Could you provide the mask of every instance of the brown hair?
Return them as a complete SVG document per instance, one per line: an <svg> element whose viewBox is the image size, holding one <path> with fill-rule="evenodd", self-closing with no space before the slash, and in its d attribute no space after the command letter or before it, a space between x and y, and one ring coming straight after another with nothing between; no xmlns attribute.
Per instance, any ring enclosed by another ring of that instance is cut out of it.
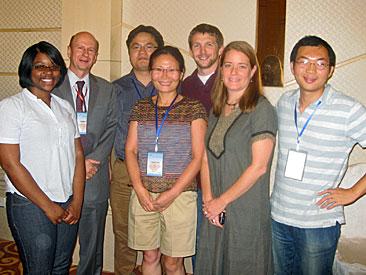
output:
<svg viewBox="0 0 366 275"><path fill-rule="evenodd" d="M224 108L227 98L227 89L221 79L221 70L227 53L232 50L238 51L246 55L249 59L251 68L255 66L257 68L248 86L239 101L239 106L242 112L250 112L254 110L257 104L258 100L262 94L262 85L261 81L259 64L254 50L251 45L244 41L233 41L226 46L220 59L219 69L217 75L214 85L212 95L213 112L215 116L219 116Z"/></svg>

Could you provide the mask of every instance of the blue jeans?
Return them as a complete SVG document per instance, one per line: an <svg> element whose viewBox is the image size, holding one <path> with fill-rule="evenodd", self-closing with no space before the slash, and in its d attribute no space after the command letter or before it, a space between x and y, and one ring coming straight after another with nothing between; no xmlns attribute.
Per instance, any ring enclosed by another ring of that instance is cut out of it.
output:
<svg viewBox="0 0 366 275"><path fill-rule="evenodd" d="M10 229L17 246L23 266L24 274L35 274L40 275L47 274L64 275L69 274L69 270L72 260L72 255L76 240L78 225L70 225L63 223L55 225L51 222L40 208L27 199L16 194L7 193L6 207L8 222ZM71 199L64 203L58 203L61 207L66 208Z"/></svg>
<svg viewBox="0 0 366 275"><path fill-rule="evenodd" d="M299 228L283 224L272 220L272 247L273 253L275 274L278 275L290 274L299 275L323 275L332 274L332 268L335 254L340 233L340 225L338 222L335 226L324 228Z"/></svg>

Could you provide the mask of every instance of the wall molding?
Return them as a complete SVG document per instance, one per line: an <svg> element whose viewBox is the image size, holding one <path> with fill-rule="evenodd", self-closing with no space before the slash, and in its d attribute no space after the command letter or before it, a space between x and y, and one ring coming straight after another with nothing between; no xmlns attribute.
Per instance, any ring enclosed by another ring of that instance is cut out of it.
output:
<svg viewBox="0 0 366 275"><path fill-rule="evenodd" d="M61 27L56 27L52 28L2 28L0 29L0 33L8 33L30 32L61 32Z"/></svg>
<svg viewBox="0 0 366 275"><path fill-rule="evenodd" d="M19 75L15 72L0 72L0 77L12 77L17 76Z"/></svg>

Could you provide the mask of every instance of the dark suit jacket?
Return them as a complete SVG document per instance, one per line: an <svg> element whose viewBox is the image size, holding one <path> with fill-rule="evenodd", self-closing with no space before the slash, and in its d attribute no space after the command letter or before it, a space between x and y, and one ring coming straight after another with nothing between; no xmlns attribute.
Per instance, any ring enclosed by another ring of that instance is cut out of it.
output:
<svg viewBox="0 0 366 275"><path fill-rule="evenodd" d="M94 159L100 161L100 166L98 171L85 185L84 204L107 201L109 194L109 158L114 141L116 124L117 123L116 112L116 91L114 85L107 81L91 74L89 76L90 83L89 92L89 97L87 121L87 145L84 149L84 154L86 159ZM74 101L68 77L67 76L60 87L54 89L53 93L58 96L68 101L74 107Z"/></svg>

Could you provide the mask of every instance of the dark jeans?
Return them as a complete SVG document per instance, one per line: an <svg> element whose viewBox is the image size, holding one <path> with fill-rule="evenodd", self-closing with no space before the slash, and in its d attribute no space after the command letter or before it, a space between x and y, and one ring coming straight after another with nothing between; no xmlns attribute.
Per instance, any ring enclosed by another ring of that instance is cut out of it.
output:
<svg viewBox="0 0 366 275"><path fill-rule="evenodd" d="M274 261L275 273L277 275L288 275L292 274L297 275L328 275L332 274L332 268L335 254L340 233L340 225L338 222L335 226L324 228L300 228L287 225L272 220L272 245Z"/></svg>
<svg viewBox="0 0 366 275"><path fill-rule="evenodd" d="M24 274L35 274L39 275L48 274L69 274L69 270L72 260L72 255L76 240L78 225L70 225L63 223L55 225L51 222L40 208L27 199L16 194L7 193L6 207L9 226L18 249L23 266ZM71 199L70 197L67 202L58 204L62 207L66 208Z"/></svg>

